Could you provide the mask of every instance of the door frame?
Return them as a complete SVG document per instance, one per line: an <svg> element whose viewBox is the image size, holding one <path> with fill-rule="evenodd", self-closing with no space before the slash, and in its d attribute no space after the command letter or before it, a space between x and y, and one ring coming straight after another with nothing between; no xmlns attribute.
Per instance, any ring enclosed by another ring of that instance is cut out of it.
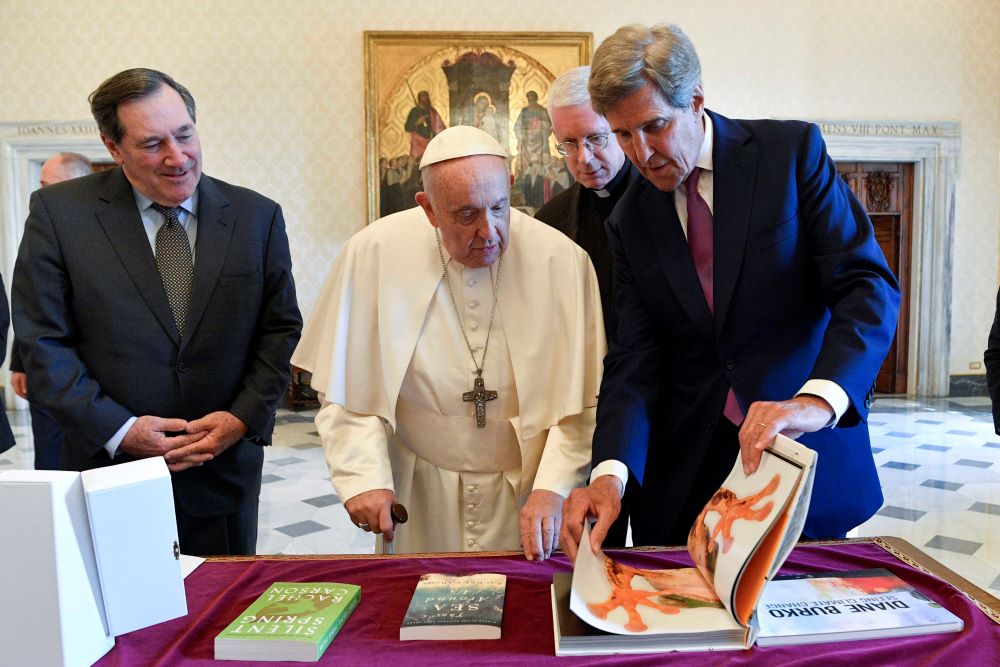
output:
<svg viewBox="0 0 1000 667"><path fill-rule="evenodd" d="M957 122L851 121L814 120L824 135L830 156L836 161L879 162L909 162L914 164L909 331L907 394L911 396L934 397L947 396L949 392L950 366L953 238L957 182L960 176L961 124Z"/></svg>

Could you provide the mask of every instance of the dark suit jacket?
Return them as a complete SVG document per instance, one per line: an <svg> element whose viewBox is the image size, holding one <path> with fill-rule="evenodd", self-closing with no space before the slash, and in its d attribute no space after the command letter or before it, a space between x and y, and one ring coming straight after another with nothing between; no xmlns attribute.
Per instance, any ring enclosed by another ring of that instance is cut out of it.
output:
<svg viewBox="0 0 1000 667"><path fill-rule="evenodd" d="M6 344L10 321L10 314L2 277L0 277L0 364L2 364L6 351ZM15 440L8 421L5 410L0 409L0 453L4 452L12 448L15 444Z"/></svg>
<svg viewBox="0 0 1000 667"><path fill-rule="evenodd" d="M16 336L15 336L12 342L10 359L9 364L9 370L12 372L23 372L24 370L23 364L21 358L18 342Z"/></svg>
<svg viewBox="0 0 1000 667"><path fill-rule="evenodd" d="M584 249L590 257L598 279L606 333L609 340L615 330L612 285L612 255L603 220L594 206L587 205L583 200L585 189L577 182L548 201L535 213L534 217L561 231ZM628 184L639 177L638 172L630 162L626 161L624 168L628 171L624 178Z"/></svg>
<svg viewBox="0 0 1000 667"><path fill-rule="evenodd" d="M130 417L146 415L195 419L217 410L229 410L248 426L247 438L270 441L276 406L290 378L289 359L301 330L283 218L278 204L254 192L203 176L198 187L198 221L193 288L183 341L179 336L131 188L120 168L54 185L34 192L15 269L13 301L15 328L35 398L52 410L65 432L61 463L66 469L82 470L112 463L103 446ZM212 516L234 512L246 494L258 494L263 456L261 448L246 438L204 465L173 475L176 500L190 515ZM129 459L119 454L114 463Z"/></svg>
<svg viewBox="0 0 1000 667"><path fill-rule="evenodd" d="M755 400L789 400L808 378L830 379L845 389L851 405L835 428L804 435L799 441L818 452L817 475L805 533L815 537L844 532L870 517L883 502L866 424L874 379L896 328L899 287L874 239L873 228L859 203L838 176L816 126L800 122L734 121L714 114L714 319L707 306L670 192L662 192L644 180L632 184L607 223L613 252L617 331L606 358L594 442L594 464L609 459L622 460L643 486L640 513L632 518L637 544L657 543L672 523L696 470L714 453L707 448L731 385L745 408Z"/></svg>
<svg viewBox="0 0 1000 667"><path fill-rule="evenodd" d="M984 354L984 359L986 370L988 389L992 404L993 416L996 434L1000 435L1000 291L998 291L995 318L988 339L988 346Z"/></svg>

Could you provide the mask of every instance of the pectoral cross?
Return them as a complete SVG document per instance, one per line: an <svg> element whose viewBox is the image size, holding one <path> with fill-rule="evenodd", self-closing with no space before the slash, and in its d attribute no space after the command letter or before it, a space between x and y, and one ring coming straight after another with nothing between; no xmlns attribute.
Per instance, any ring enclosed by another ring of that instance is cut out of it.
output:
<svg viewBox="0 0 1000 667"><path fill-rule="evenodd" d="M497 399L498 395L497 391L493 390L486 390L481 375L477 375L474 381L474 390L463 393L463 402L473 402L475 405L477 424L477 428L486 428L486 417L485 412L486 406L486 402Z"/></svg>

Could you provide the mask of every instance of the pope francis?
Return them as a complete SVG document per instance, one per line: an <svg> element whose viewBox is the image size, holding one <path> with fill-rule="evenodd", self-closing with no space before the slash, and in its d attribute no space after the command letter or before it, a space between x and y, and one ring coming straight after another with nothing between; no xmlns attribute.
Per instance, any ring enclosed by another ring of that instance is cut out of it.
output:
<svg viewBox="0 0 1000 667"><path fill-rule="evenodd" d="M558 231L510 208L510 185L505 150L487 133L469 126L455 126L432 138L420 162L424 191L416 194L417 207L382 218L350 238L337 258L291 362L312 372L312 384L323 401L316 420L334 485L354 523L394 544L396 553L522 549L529 560L547 558L558 543L563 498L586 478L605 343L597 282L587 254ZM399 501L408 508L409 522L396 533L390 507Z"/></svg>

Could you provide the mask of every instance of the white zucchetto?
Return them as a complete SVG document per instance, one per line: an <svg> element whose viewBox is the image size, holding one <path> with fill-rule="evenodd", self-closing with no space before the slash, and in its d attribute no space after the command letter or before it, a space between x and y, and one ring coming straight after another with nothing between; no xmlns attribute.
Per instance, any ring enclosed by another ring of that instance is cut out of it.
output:
<svg viewBox="0 0 1000 667"><path fill-rule="evenodd" d="M452 159L477 155L495 155L500 157L507 158L507 153L496 139L482 130L472 126L458 125L446 129L431 139L426 148L418 168L423 169L429 165Z"/></svg>

